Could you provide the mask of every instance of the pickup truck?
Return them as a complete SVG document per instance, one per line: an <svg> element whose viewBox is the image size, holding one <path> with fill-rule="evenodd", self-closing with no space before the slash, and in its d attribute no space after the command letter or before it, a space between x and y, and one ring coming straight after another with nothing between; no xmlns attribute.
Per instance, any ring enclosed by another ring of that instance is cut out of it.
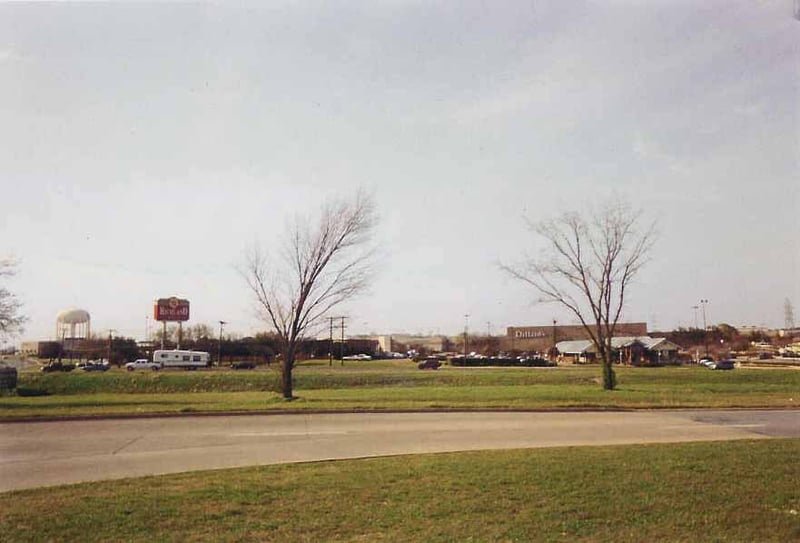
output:
<svg viewBox="0 0 800 543"><path fill-rule="evenodd" d="M149 369L153 371L157 371L161 369L161 364L156 362L152 362L146 359L138 359L133 362L126 363L125 366L126 370L130 371L134 371L140 369Z"/></svg>

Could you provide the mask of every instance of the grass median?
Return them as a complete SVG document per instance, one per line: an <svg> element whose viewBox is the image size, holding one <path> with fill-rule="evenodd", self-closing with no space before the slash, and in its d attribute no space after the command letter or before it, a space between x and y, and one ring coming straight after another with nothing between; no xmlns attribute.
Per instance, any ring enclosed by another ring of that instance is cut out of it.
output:
<svg viewBox="0 0 800 543"><path fill-rule="evenodd" d="M20 392L44 395L0 397L0 419L74 416L241 411L322 410L461 409L654 408L796 407L800 400L800 371L789 369L739 369L723 373L695 367L661 368L618 368L619 388L613 392L603 391L598 383L599 367L521 368L444 368L438 371L420 371L408 363L375 363L332 368L320 363L301 365L295 372L297 400L286 403L276 391L278 374L274 369L261 369L250 372L220 371L130 373L116 370L98 374L88 373L51 374L21 373Z"/></svg>
<svg viewBox="0 0 800 543"><path fill-rule="evenodd" d="M499 451L410 456L212 471L12 492L0 495L0 540L9 541L594 541L800 541L800 465L795 461L800 439Z"/></svg>

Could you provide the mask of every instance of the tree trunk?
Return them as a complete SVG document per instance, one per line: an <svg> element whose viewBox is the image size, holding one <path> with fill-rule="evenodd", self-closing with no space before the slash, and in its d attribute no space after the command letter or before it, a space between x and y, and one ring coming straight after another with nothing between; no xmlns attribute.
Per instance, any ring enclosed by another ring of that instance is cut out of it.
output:
<svg viewBox="0 0 800 543"><path fill-rule="evenodd" d="M284 399L293 399L292 380L291 370L285 362L282 368L282 393Z"/></svg>
<svg viewBox="0 0 800 543"><path fill-rule="evenodd" d="M284 351L284 356L281 369L281 389L283 396L283 398L288 400L293 399L293 391L292 372L294 361L294 349L290 348Z"/></svg>
<svg viewBox="0 0 800 543"><path fill-rule="evenodd" d="M603 374L603 390L614 390L616 387L616 378L611 359L610 355L606 354L603 358L602 362Z"/></svg>

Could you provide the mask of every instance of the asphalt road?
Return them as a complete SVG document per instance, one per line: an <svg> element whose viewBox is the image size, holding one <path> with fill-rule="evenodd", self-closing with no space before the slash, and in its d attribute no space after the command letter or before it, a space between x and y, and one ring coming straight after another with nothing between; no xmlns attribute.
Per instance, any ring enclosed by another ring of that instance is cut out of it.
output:
<svg viewBox="0 0 800 543"><path fill-rule="evenodd" d="M679 411L503 413L497 412L445 413L388 413L228 416L14 423L0 424L0 491L72 483L219 468L405 454L473 450L744 439L779 437L800 437L800 411L762 410Z"/></svg>

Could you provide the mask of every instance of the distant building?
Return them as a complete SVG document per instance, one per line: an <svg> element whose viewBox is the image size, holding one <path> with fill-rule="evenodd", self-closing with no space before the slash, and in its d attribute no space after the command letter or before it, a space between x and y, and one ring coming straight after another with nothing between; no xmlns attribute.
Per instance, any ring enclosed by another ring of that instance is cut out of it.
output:
<svg viewBox="0 0 800 543"><path fill-rule="evenodd" d="M394 334L387 336L378 336L378 342L383 352L399 352L404 353L410 350L423 350L429 352L442 352L447 350L448 337L439 335L428 336L401 334Z"/></svg>
<svg viewBox="0 0 800 543"><path fill-rule="evenodd" d="M42 359L52 359L57 357L61 351L60 343L55 341L26 341L21 343L19 353L24 356L29 357L34 357Z"/></svg>
<svg viewBox="0 0 800 543"><path fill-rule="evenodd" d="M411 349L420 350L424 350L428 352L441 352L445 351L449 341L446 336L438 335L427 336L423 335L399 334L388 334L386 335L360 335L347 338L346 342L349 344L356 341L369 341L371 346L374 342L374 347L369 350L363 350L363 352L371 354L378 354L394 352L405 353ZM320 336L318 340L325 340L324 336ZM338 339L334 337L334 343Z"/></svg>
<svg viewBox="0 0 800 543"><path fill-rule="evenodd" d="M502 348L519 351L525 351L546 352L559 342L575 340L589 340L590 336L582 325L547 325L543 326L532 326L508 327L505 340ZM632 337L647 336L647 323L618 323L615 328L615 335Z"/></svg>
<svg viewBox="0 0 800 543"><path fill-rule="evenodd" d="M640 336L636 337L615 337L611 339L611 344L615 361L624 364L636 365L643 364L654 364L676 360L680 346L664 338L655 338L647 336ZM572 340L557 342L556 348L561 358L577 363L595 362L597 357L597 350L592 340Z"/></svg>

